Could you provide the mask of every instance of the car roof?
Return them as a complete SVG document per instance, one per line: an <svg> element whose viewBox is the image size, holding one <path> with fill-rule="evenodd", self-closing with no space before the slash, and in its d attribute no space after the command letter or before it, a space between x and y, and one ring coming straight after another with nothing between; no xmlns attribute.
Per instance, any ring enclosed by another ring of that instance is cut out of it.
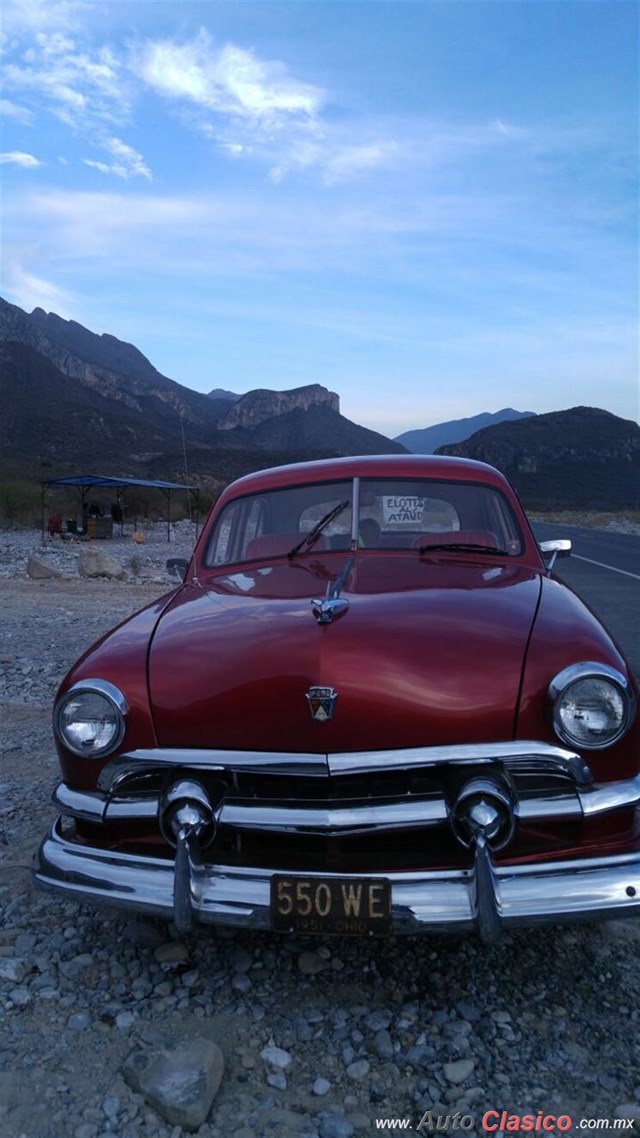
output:
<svg viewBox="0 0 640 1138"><path fill-rule="evenodd" d="M289 485L345 479L356 477L367 478L430 478L478 482L502 488L509 487L506 478L492 466L478 461L450 456L405 454L395 455L353 456L304 462L269 468L246 475L233 483L223 492L224 499Z"/></svg>

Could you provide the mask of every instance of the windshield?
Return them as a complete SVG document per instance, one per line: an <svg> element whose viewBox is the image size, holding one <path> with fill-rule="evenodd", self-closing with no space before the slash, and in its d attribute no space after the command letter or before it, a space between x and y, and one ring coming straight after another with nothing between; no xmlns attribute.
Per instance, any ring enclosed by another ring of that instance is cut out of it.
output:
<svg viewBox="0 0 640 1138"><path fill-rule="evenodd" d="M303 558L334 550L412 550L415 557L429 555L429 549L452 553L473 551L518 556L523 550L522 534L507 499L495 488L474 482L415 479L357 479L346 481L300 485L248 495L229 502L216 522L205 556L205 566L212 567L273 558ZM357 506L357 517L354 525L354 501Z"/></svg>

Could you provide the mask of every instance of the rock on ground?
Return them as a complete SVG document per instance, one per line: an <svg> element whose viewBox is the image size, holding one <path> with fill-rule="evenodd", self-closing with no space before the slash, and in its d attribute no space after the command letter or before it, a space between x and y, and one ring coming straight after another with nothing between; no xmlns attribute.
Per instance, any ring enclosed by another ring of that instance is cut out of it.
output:
<svg viewBox="0 0 640 1138"><path fill-rule="evenodd" d="M166 1121L189 1131L196 1131L206 1119L221 1083L224 1067L222 1052L216 1044L206 1039L200 1038L165 1049L134 1052L126 1061L123 1070L126 1081L133 1090L141 1093Z"/></svg>

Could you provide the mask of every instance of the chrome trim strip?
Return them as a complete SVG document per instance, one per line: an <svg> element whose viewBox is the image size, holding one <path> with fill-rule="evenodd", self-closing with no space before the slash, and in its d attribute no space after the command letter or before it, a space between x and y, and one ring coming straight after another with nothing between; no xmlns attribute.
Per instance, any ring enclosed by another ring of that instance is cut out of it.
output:
<svg viewBox="0 0 640 1138"><path fill-rule="evenodd" d="M418 827L446 822L448 817L447 805L443 799L413 800L378 805L315 807L299 805L290 806L245 802L225 801L216 816L219 824L241 829L320 834L360 832L374 826L379 830ZM103 820L110 822L134 818L152 819L158 815L158 802L157 798L138 800L137 811L135 799L112 799L107 802ZM65 812L80 817L91 818L87 813L79 814L76 810L65 808Z"/></svg>
<svg viewBox="0 0 640 1138"><path fill-rule="evenodd" d="M420 827L446 822L448 818L447 804L443 798L418 799L417 797L383 804L339 805L332 804L322 807L297 804L291 806L263 804L224 802L220 816L220 823L243 829L273 830L296 833L346 834L364 831L372 827L379 831Z"/></svg>
<svg viewBox="0 0 640 1138"><path fill-rule="evenodd" d="M474 853L474 876L472 886L472 903L479 935L483 942L487 944L495 943L499 938L502 927L502 917L498 881L485 834L477 834Z"/></svg>
<svg viewBox="0 0 640 1138"><path fill-rule="evenodd" d="M267 769L270 774L327 776L328 772L327 757L323 754L286 753L247 751L232 751L180 748L154 748L135 750L121 754L109 762L103 769L98 778L98 789L108 793L115 789L118 781L125 776L135 772L143 773L145 768L184 767L209 771L223 770L230 771L263 771Z"/></svg>
<svg viewBox="0 0 640 1138"><path fill-rule="evenodd" d="M202 859L202 853L198 839L198 825L181 828L177 836L173 891L173 918L177 931L182 934L191 932L197 920L197 914L202 905L206 876Z"/></svg>
<svg viewBox="0 0 640 1138"><path fill-rule="evenodd" d="M584 816L590 817L620 808L627 808L640 805L640 775L631 778L608 784L594 786L590 789L585 791L577 791Z"/></svg>
<svg viewBox="0 0 640 1138"><path fill-rule="evenodd" d="M357 549L358 541L360 502L360 476L354 476L352 486L352 516L351 539L351 548L353 552Z"/></svg>
<svg viewBox="0 0 640 1138"><path fill-rule="evenodd" d="M158 817L158 797L132 797L112 799L107 800L104 815L104 822L111 822L131 819L152 820Z"/></svg>
<svg viewBox="0 0 640 1138"><path fill-rule="evenodd" d="M516 773L519 766L528 766L532 769L549 770L554 768L566 774L582 784L587 785L593 780L589 767L578 754L555 745L528 740L487 744L469 744L457 746L440 746L373 752L351 752L328 755L329 773L335 774L371 773L387 769L407 769L432 766L453 762L457 765L497 762L504 763Z"/></svg>
<svg viewBox="0 0 640 1138"><path fill-rule="evenodd" d="M69 787L66 783L60 782L54 791L52 797L53 802L60 808L63 814L79 819L99 823L104 821L106 801L105 797L99 793L86 791L79 791Z"/></svg>
<svg viewBox="0 0 640 1138"><path fill-rule="evenodd" d="M640 853L615 857L520 866L493 866L496 901L504 927L640 915ZM70 897L169 917L173 916L174 862L76 845L63 837L58 821L40 847L36 880L41 886L60 889ZM393 931L399 933L472 931L476 924L473 869L386 874L392 885ZM243 869L221 865L205 865L195 904L198 920L249 928L269 929L270 879L279 870ZM318 879L341 875L311 873L304 876Z"/></svg>
<svg viewBox="0 0 640 1138"><path fill-rule="evenodd" d="M628 680L619 670L609 665L592 661L585 661L575 663L566 667L556 675L549 685L549 695L555 700L569 684L581 678L600 676L611 680L623 689L626 693L630 694Z"/></svg>
<svg viewBox="0 0 640 1138"><path fill-rule="evenodd" d="M561 793L557 792L545 798L534 795L522 795L516 802L514 812L515 816L520 822L525 823L534 820L565 820L584 817L580 798L576 792Z"/></svg>
<svg viewBox="0 0 640 1138"><path fill-rule="evenodd" d="M98 788L109 793L120 777L135 771L143 773L144 767L186 767L203 770L250 771L266 771L270 774L313 776L373 773L386 770L407 770L450 763L458 765L497 762L511 766L516 774L519 768L544 771L555 769L571 777L578 785L587 786L592 782L592 775L587 763L577 753L553 744L524 740L498 743L452 745L378 751L334 753L293 753L184 748L163 748L141 749L123 753L108 762L98 777Z"/></svg>
<svg viewBox="0 0 640 1138"><path fill-rule="evenodd" d="M293 832L347 832L370 827L397 828L427 825L448 821L449 811L444 798L410 796L388 803L377 803L375 799L342 805L337 799L323 807L269 802L229 800L223 801L217 816L220 824L241 828L287 830ZM591 817L616 810L640 806L640 775L614 783L593 785L589 789L561 790L547 796L524 794L515 802L514 815L521 821ZM65 815L97 823L133 819L154 819L158 812L158 796L145 794L117 796L117 789L108 797L99 793L74 790L60 783L52 798Z"/></svg>

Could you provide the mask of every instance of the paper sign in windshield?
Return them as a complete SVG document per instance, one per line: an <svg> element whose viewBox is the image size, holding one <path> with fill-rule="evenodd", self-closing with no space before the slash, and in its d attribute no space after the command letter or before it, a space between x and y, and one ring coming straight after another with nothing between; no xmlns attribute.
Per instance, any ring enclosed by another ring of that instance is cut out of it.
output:
<svg viewBox="0 0 640 1138"><path fill-rule="evenodd" d="M383 511L384 521L395 526L406 526L411 527L420 526L423 520L425 499L421 497L409 495L399 496L383 496Z"/></svg>

